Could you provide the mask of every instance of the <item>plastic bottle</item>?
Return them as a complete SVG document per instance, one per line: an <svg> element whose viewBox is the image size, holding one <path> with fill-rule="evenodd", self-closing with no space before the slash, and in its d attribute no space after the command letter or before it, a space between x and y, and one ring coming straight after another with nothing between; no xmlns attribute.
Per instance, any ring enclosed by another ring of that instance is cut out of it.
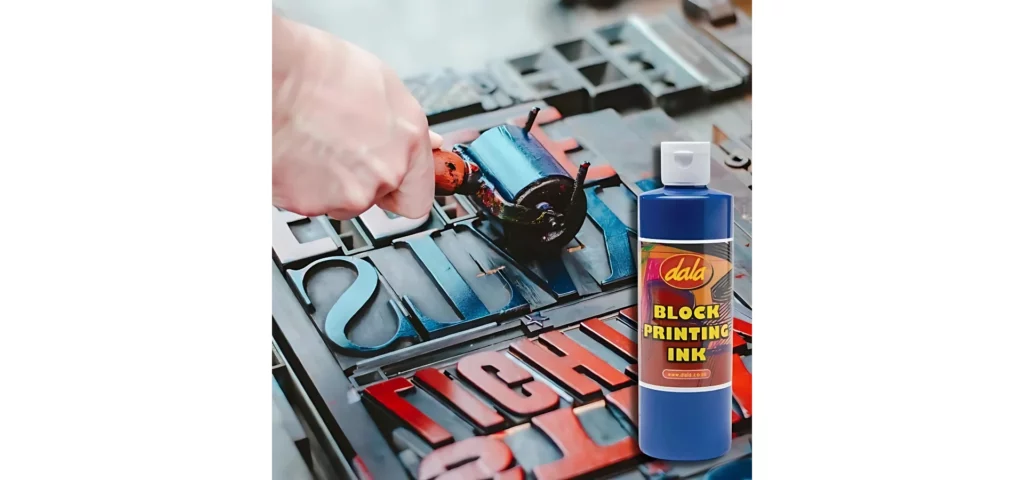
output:
<svg viewBox="0 0 1024 480"><path fill-rule="evenodd" d="M710 144L706 142L662 142L661 147L661 179L664 187L639 195L638 224L640 243L638 306L639 384L639 447L645 455L664 460L695 461L720 457L729 450L731 443L732 394L732 312L733 280L732 263L733 201L731 195L706 188L710 178Z"/></svg>

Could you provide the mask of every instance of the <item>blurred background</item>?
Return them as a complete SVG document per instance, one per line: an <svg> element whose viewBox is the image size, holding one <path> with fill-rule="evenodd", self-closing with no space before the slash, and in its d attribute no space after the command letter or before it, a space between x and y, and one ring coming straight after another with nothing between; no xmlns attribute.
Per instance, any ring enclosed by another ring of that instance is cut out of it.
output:
<svg viewBox="0 0 1024 480"><path fill-rule="evenodd" d="M631 14L656 15L671 9L681 9L682 0L559 1L554 0L274 0L274 5L285 16L326 31L352 42L375 54L392 67L403 78L447 67L462 72L480 69L485 62L537 51L550 45L622 19ZM751 0L735 0L732 4L751 14Z"/></svg>

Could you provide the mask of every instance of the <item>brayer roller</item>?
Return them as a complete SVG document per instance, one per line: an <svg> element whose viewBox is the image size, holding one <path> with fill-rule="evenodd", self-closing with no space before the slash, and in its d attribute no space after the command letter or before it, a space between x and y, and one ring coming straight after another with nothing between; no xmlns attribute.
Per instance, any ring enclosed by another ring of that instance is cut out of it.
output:
<svg viewBox="0 0 1024 480"><path fill-rule="evenodd" d="M510 248L534 250L553 250L567 245L580 230L586 215L586 197L582 187L590 163L583 163L573 177L557 160L530 132L539 110L535 107L530 113L524 128L511 125L503 125L489 129L468 145L458 144L450 151L434 150L435 170L435 195L444 196L458 193L469 197L480 210L499 224Z"/></svg>

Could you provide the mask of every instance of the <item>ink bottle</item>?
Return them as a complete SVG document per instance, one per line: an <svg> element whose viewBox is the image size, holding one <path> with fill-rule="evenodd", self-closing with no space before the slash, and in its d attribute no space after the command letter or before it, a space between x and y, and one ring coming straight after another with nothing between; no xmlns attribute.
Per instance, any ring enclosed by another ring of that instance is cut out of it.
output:
<svg viewBox="0 0 1024 480"><path fill-rule="evenodd" d="M644 193L638 197L639 269L638 281L639 447L644 454L662 460L695 461L717 458L727 453L731 445L732 393L732 317L733 274L732 270L733 200L731 195L708 188L710 177L710 144L706 142L662 142L661 147L661 188Z"/></svg>

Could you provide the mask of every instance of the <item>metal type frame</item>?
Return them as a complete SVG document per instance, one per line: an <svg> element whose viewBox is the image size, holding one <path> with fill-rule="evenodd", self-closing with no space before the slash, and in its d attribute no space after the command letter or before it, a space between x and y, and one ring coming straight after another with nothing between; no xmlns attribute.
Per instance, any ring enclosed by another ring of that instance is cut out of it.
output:
<svg viewBox="0 0 1024 480"><path fill-rule="evenodd" d="M293 415L301 416L303 425L296 426L303 429L302 435L311 435L312 438L303 439L309 452L309 457L305 460L312 464L312 474L317 478L330 478L353 479L357 478L337 444L328 432L321 416L317 411L306 392L301 386L289 362L281 355L279 346L275 340L273 347L275 364L271 370L276 383L275 387L288 403Z"/></svg>
<svg viewBox="0 0 1024 480"><path fill-rule="evenodd" d="M272 310L275 340L278 344L285 361L290 363L296 376L317 410L329 413L323 417L328 430L345 454L359 457L367 470L374 472L374 478L406 478L405 474L398 459L373 422L354 389L313 323L309 321L305 311L276 264L272 262Z"/></svg>

